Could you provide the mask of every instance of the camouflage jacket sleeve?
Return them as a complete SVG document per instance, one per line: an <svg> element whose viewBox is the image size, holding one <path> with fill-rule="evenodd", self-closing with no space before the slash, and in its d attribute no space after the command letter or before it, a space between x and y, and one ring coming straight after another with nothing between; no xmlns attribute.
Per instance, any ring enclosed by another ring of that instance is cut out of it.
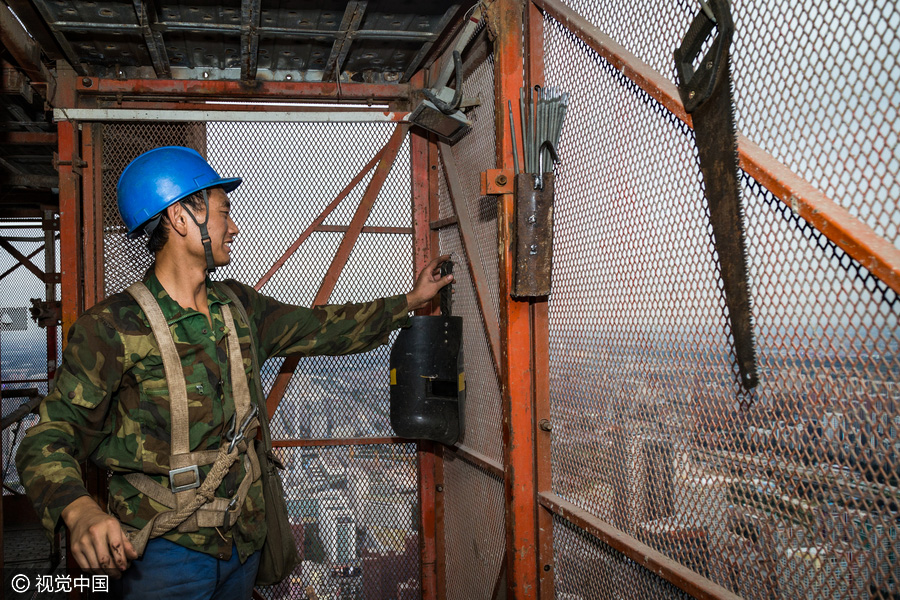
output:
<svg viewBox="0 0 900 600"><path fill-rule="evenodd" d="M75 499L88 494L83 482L79 463L88 458L111 429L108 414L112 392L119 386L124 369L123 345L119 335L102 314L87 314L79 318L70 329L66 349L52 390L39 406L40 421L29 429L17 452L16 465L26 492L48 533L55 531L64 508Z"/></svg>
<svg viewBox="0 0 900 600"><path fill-rule="evenodd" d="M312 355L342 355L368 351L387 342L390 331L407 325L409 320L407 299L403 294L380 299L365 303L323 306L307 308L282 303L234 280L227 280L227 284L235 291L245 307L256 328L261 363L271 356Z"/></svg>

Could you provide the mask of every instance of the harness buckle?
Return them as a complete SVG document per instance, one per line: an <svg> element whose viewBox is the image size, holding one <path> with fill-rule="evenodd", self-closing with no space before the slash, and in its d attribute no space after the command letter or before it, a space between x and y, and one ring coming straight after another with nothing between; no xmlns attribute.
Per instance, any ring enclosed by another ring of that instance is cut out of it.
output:
<svg viewBox="0 0 900 600"><path fill-rule="evenodd" d="M188 490L200 487L200 477L198 465L191 465L191 466L174 469L169 471L170 488L173 493L177 493ZM194 477L194 481L190 483L181 485L176 485L175 480L175 476L185 473L193 473Z"/></svg>

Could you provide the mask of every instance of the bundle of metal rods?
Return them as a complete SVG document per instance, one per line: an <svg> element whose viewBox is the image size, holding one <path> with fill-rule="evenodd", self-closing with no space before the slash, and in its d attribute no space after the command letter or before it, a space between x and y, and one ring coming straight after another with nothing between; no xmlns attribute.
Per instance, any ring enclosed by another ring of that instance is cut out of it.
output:
<svg viewBox="0 0 900 600"><path fill-rule="evenodd" d="M520 92L520 111L523 139L524 172L536 174L542 166L543 172L552 172L554 159L544 142L549 142L554 152L558 146L570 94L553 87L545 88L535 85L533 89L522 88ZM518 147L513 138L515 169L519 174ZM509 107L511 126L513 117L511 103Z"/></svg>

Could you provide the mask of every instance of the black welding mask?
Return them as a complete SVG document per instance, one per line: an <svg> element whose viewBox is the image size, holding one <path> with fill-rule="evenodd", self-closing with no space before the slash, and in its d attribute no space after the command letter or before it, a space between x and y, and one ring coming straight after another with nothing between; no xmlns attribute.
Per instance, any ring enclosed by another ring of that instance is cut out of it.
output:
<svg viewBox="0 0 900 600"><path fill-rule="evenodd" d="M390 355L390 414L391 424L397 436L415 439L426 439L452 445L459 441L464 431L465 378L462 339L462 318L450 316L450 286L446 286L441 294L442 316L412 316L409 326L398 334ZM449 260L442 268L442 273L450 272Z"/></svg>

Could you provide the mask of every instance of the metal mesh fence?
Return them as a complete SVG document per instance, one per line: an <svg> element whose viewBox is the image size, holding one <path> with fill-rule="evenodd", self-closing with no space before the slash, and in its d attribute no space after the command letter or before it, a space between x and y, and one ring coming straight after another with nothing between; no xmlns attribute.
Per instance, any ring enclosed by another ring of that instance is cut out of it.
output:
<svg viewBox="0 0 900 600"><path fill-rule="evenodd" d="M57 297L47 298L47 286L33 273L21 265L11 253L0 248L0 384L0 396L2 400L2 416L6 418L30 398L33 391L42 397L48 393L48 329L39 326L31 317L32 299L39 302L56 301ZM46 236L39 221L21 219L4 219L0 224L0 236L43 272L47 266L47 255L44 251ZM37 416L31 413L2 431L2 456L0 460L2 467L3 494L7 495L12 490L23 493L14 461L15 453L28 428L37 422ZM59 242L54 236L52 257L58 257ZM51 261L50 272L58 272L58 259ZM49 361L55 365L57 348L53 347Z"/></svg>
<svg viewBox="0 0 900 600"><path fill-rule="evenodd" d="M419 543L418 539L419 503L415 444L284 448L280 449L286 468L282 475L291 526L303 561L283 583L260 590L270 600L304 600L308 598L350 598L360 600L406 599L419 596Z"/></svg>
<svg viewBox="0 0 900 600"><path fill-rule="evenodd" d="M464 317L464 350L467 376L466 419L463 444L497 461L502 463L501 430L501 401L499 383L473 282L466 263L460 232L457 227L449 227L440 232L441 253L454 255L455 292L453 298L454 314ZM463 82L464 96L478 98L481 104L468 114L474 128L452 147L463 197L455 200L466 211L475 231L477 247L468 249L474 260L481 261L487 280L485 285L489 295L488 301L497 315L499 308L499 293L497 243L497 202L494 196L480 196L480 172L495 166L493 103L493 61L489 57ZM445 174L441 169L439 177L440 218L454 215Z"/></svg>
<svg viewBox="0 0 900 600"><path fill-rule="evenodd" d="M736 33L731 52L737 126L739 131L896 245L900 245L900 215L894 206L900 193L900 131L898 83L900 77L900 8L893 0L834 2L823 0L787 3L759 0L744 0L731 3ZM699 7L694 0L664 3L596 2L592 0L563 0L642 61L674 81L674 53Z"/></svg>
<svg viewBox="0 0 900 600"><path fill-rule="evenodd" d="M126 241L115 204L115 184L123 168L139 153L159 145L188 145L205 153L212 166L223 176L243 176L243 184L232 193L234 219L241 230L233 247L231 264L216 271L215 279L234 278L253 286L386 142L395 126L383 123L212 123L179 124L137 123L107 125L104 134L104 215L107 294L118 292L140 276L152 261L141 240ZM364 437L394 435L389 423L388 346L370 352L346 357L321 357L301 359L276 415L280 428L272 430L275 437ZM407 291L412 286L412 237L410 233L362 233L328 302L359 302ZM267 283L260 291L286 303L310 306L344 235L339 231L316 231ZM408 141L404 143L365 225L369 227L411 228L411 212ZM330 226L348 227L372 175L367 175L323 223ZM274 358L262 366L263 386L270 388L284 360Z"/></svg>
<svg viewBox="0 0 900 600"><path fill-rule="evenodd" d="M389 124L212 123L192 124L129 123L107 125L104 131L104 233L107 294L118 292L140 276L151 261L141 240L127 241L115 206L115 184L122 169L138 154L154 146L181 144L199 149L222 176L242 175L244 182L232 195L233 216L241 231L235 241L232 264L217 271L215 278L234 278L253 285L386 142L394 127ZM305 558L289 580L263 591L267 598L350 598L373 600L419 596L419 499L415 444L281 448L288 469L283 477L294 532ZM303 358L271 423L273 439L381 437L394 435L389 422L388 345L368 353L342 357ZM389 233L362 232L330 300L334 302L362 301L407 291L412 283L411 209L408 147L405 142L365 226L400 228ZM310 306L342 238L341 231L316 231L260 291L288 303ZM371 177L367 176L324 223L332 227L347 227ZM284 360L276 357L262 366L263 387L269 389Z"/></svg>
<svg viewBox="0 0 900 600"><path fill-rule="evenodd" d="M446 594L448 599L490 599L497 583L504 557L505 531L503 482L495 476L460 459L449 449L444 452L444 536L446 559ZM472 277L466 259L459 227L448 227L440 231L441 254L451 253L455 262L454 275L453 315L463 316L466 387L465 428L460 445L502 463L502 416L500 387ZM474 229L476 247L468 249L472 260L481 262L487 279L484 283L488 296L486 300L496 313L499 309L499 291L497 243L497 202L495 197L480 195L480 172L495 166L493 60L489 57L463 81L463 96L479 99L480 104L467 114L474 127L451 149L459 177L458 188L463 197L454 199ZM454 216L446 174L440 170L438 187L440 218Z"/></svg>
<svg viewBox="0 0 900 600"><path fill-rule="evenodd" d="M644 567L610 548L598 540L559 517L554 517L553 528L557 600L599 600L690 599L689 595L654 575Z"/></svg>
<svg viewBox="0 0 900 600"><path fill-rule="evenodd" d="M761 384L752 395L740 392L729 331L692 132L554 20L545 20L545 82L573 95L561 144L556 187L553 290L550 302L550 365L553 491L688 567L747 598L894 598L900 579L897 531L900 460L900 346L897 296L746 174L742 186ZM891 240L895 235L882 217L896 218L896 155L885 163L875 144L851 160L836 159L853 152L846 124L850 114L865 116L863 138L894 139L896 100L861 101L853 110L809 128L819 109L800 106L789 85L759 114L745 95L737 107L742 131L830 195ZM696 6L678 5L678 18L664 14L640 20L637 5L583 3L583 9L602 29L665 74L671 73L670 55ZM748 59L778 63L787 74L799 60L775 61L746 23L773 11L734 5L745 25L734 53L746 57L736 67L738 92L785 84L759 74ZM631 588L586 560L572 559L572 567L557 567L557 594L585 597L632 596ZM628 562L567 526L556 525L557 564L566 556L605 556L620 567ZM895 44L892 32L877 42L865 68L895 70L893 59L883 59L882 43ZM783 151L785 141L824 170L817 177ZM856 176L857 163L891 171L890 181ZM662 585L653 573L633 569L634 586ZM833 151L816 136L820 126L838 149ZM663 597L661 591L636 593L635 597ZM638 22L647 24L647 31L628 29Z"/></svg>
<svg viewBox="0 0 900 600"><path fill-rule="evenodd" d="M456 457L452 451L446 450L444 454L444 519L446 558L446 600L491 600L505 556L505 529L503 480Z"/></svg>

